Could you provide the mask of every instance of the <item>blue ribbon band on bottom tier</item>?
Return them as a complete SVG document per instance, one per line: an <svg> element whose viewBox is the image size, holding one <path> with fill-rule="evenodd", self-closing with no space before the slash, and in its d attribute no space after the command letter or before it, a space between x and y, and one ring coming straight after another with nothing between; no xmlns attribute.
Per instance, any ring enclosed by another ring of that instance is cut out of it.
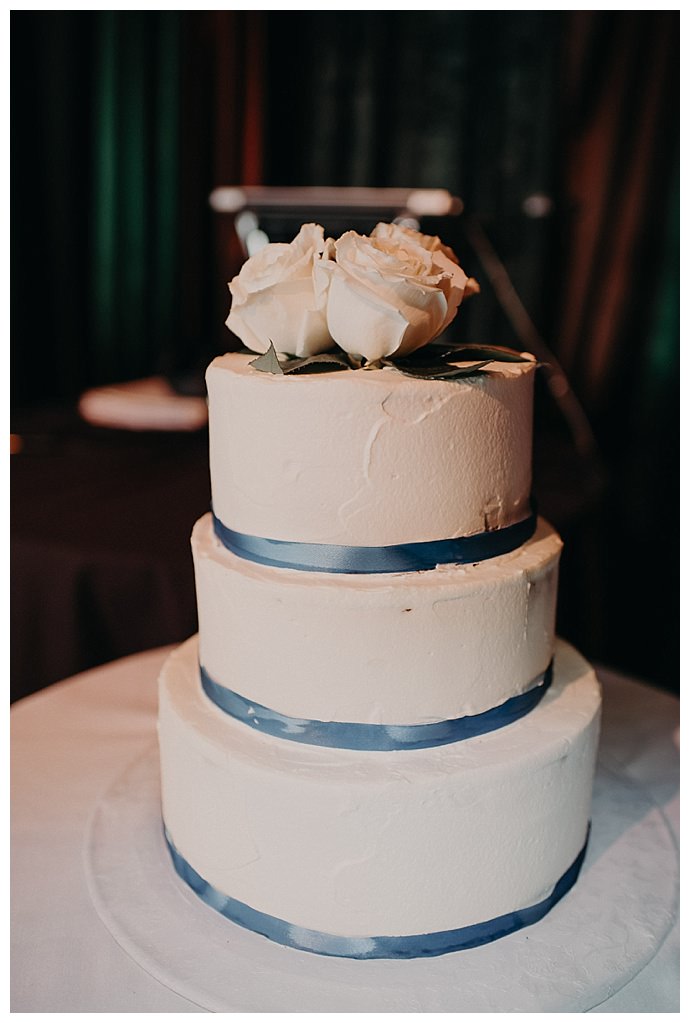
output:
<svg viewBox="0 0 690 1023"><path fill-rule="evenodd" d="M177 874L205 903L236 924L285 946L322 955L362 959L404 959L432 957L476 947L489 943L539 921L563 898L577 880L585 856L589 831L583 847L576 859L557 882L549 896L533 906L507 913L487 921L453 929L426 934L361 937L340 936L300 927L252 908L238 900L223 894L201 877L176 849L168 832L164 829L165 837Z"/></svg>
<svg viewBox="0 0 690 1023"><path fill-rule="evenodd" d="M365 751L390 751L428 748L445 745L487 733L512 723L527 714L539 703L552 682L553 666L553 662L535 678L527 691L509 699L502 704L481 713L437 722L401 725L312 720L288 716L251 701L214 681L203 666L199 667L202 688L210 700L226 713L237 720L250 725L258 731L272 736L317 746Z"/></svg>
<svg viewBox="0 0 690 1023"><path fill-rule="evenodd" d="M229 528L213 514L214 531L221 543L234 554L243 559L269 566L303 571L348 574L367 574L400 573L429 570L444 564L472 564L511 552L529 540L536 530L537 516L534 510L526 519L506 527L464 537L376 547L367 547L275 540L242 533Z"/></svg>

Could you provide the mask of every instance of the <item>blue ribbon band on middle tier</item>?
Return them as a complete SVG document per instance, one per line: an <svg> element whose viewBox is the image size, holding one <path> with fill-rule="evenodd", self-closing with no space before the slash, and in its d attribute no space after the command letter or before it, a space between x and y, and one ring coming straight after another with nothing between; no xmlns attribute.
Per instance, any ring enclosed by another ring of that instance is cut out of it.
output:
<svg viewBox="0 0 690 1023"><path fill-rule="evenodd" d="M369 574L398 573L431 570L442 564L471 564L511 552L530 539L536 528L537 517L534 511L526 518L510 526L463 537L376 547L367 547L277 540L254 536L236 531L227 526L213 513L214 533L225 547L240 558L268 566L304 571L349 574Z"/></svg>
<svg viewBox="0 0 690 1023"><path fill-rule="evenodd" d="M209 699L227 714L265 734L310 745L365 751L386 751L420 749L445 745L487 733L512 723L530 712L539 702L551 684L553 667L552 661L547 668L535 678L527 691L510 698L500 705L480 713L437 722L398 725L314 720L292 717L270 709L247 699L213 680L204 667L200 665L201 686Z"/></svg>

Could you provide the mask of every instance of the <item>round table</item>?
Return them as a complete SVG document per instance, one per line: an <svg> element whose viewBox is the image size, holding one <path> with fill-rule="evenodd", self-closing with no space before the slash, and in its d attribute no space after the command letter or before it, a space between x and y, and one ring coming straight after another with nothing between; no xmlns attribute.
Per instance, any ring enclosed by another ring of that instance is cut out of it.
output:
<svg viewBox="0 0 690 1023"><path fill-rule="evenodd" d="M128 767L148 750L155 739L157 674L169 647L132 656L56 684L13 705L12 715L12 1012L198 1012L200 1007L156 980L122 950L100 918L88 892L84 856L85 835L95 807ZM672 696L607 670L597 670L605 691L601 753L660 809L677 841L679 826L678 765L678 703ZM679 1012L679 932L677 920L653 958L635 977L594 1010L600 1012Z"/></svg>

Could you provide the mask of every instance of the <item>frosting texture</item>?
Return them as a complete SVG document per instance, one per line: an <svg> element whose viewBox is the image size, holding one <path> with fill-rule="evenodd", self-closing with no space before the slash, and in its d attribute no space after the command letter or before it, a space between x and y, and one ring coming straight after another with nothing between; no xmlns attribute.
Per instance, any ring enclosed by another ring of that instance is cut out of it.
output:
<svg viewBox="0 0 690 1023"><path fill-rule="evenodd" d="M257 911L210 886L179 853L166 830L165 838L177 873L199 896L206 904L215 909L231 921L289 947L324 955L361 959L403 959L429 957L480 946L537 922L568 892L578 877L585 854L586 846L554 887L550 894L538 904L508 913L494 919L463 927L429 934L343 937L292 925L288 922Z"/></svg>
<svg viewBox="0 0 690 1023"><path fill-rule="evenodd" d="M494 363L486 373L458 381L428 381L410 378L391 368L284 377L251 369L251 356L230 353L214 360L208 370L211 487L214 513L231 530L268 539L372 547L457 538L509 526L526 519L530 513L532 438L532 398L535 363Z"/></svg>
<svg viewBox="0 0 690 1023"><path fill-rule="evenodd" d="M258 911L300 927L342 936L428 934L477 924L537 904L546 899L580 853L586 839L598 728L600 699L597 681L587 663L567 645L558 643L552 686L532 713L504 729L462 742L427 750L367 752L306 746L260 734L224 714L205 697L199 683L196 640L191 640L171 656L161 676L159 732L161 748L163 815L172 843L188 864L214 889Z"/></svg>
<svg viewBox="0 0 690 1023"><path fill-rule="evenodd" d="M431 571L372 576L317 574L261 566L234 556L218 542L208 514L196 524L192 537L199 621L201 663L215 682L251 701L293 718L400 725L422 724L482 713L531 688L553 657L560 538L541 520L532 539L512 553L473 565L447 565Z"/></svg>

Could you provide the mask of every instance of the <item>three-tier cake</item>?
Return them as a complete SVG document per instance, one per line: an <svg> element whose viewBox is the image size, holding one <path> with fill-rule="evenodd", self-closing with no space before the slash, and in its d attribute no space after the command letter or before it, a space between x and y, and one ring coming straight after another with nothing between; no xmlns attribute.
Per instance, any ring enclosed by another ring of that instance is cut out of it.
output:
<svg viewBox="0 0 690 1023"><path fill-rule="evenodd" d="M309 315L296 331L307 345L306 359L262 358L235 352L215 359L207 373L213 510L195 525L192 538L200 632L172 655L161 674L159 723L164 828L175 868L205 901L233 921L286 945L324 954L363 958L433 956L485 943L540 919L574 884L586 847L600 708L599 687L592 670L576 651L554 637L560 537L531 507L532 412L535 360L525 355L445 353L445 370L436 368L425 343L404 346L411 329L419 342L420 309L433 287L443 297L429 296L432 339L460 303L458 283L437 240L385 228L372 241L384 269L343 252L341 273L337 247L320 239L306 261L284 246L267 261L274 277L266 287L233 291L239 312L260 292L261 314L306 293ZM348 332L341 313L352 277L352 335L367 328L374 347L367 357L354 339L347 365L319 354ZM389 333L366 319L382 293L398 318L411 308L391 358ZM248 313L245 343L262 352L268 344ZM416 274L421 300L410 292Z"/></svg>

